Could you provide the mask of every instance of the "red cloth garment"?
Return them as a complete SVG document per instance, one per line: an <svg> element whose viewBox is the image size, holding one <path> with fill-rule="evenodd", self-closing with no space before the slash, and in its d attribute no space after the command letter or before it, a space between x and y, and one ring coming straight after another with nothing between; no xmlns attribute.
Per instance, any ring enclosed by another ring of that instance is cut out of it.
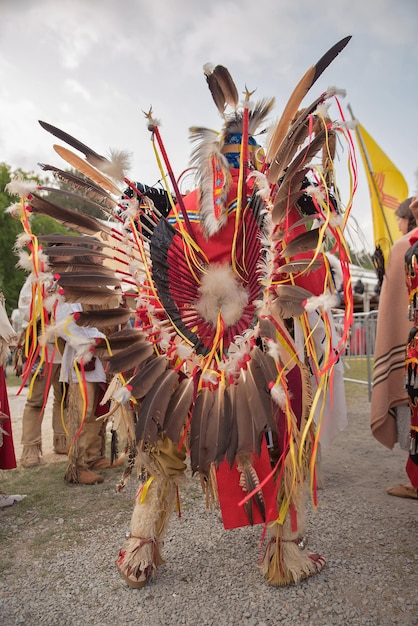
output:
<svg viewBox="0 0 418 626"><path fill-rule="evenodd" d="M10 412L4 368L0 366L0 410L10 418L1 423L1 427L5 433L3 433L3 443L0 447L0 469L6 470L11 469L15 469L17 466L13 440Z"/></svg>

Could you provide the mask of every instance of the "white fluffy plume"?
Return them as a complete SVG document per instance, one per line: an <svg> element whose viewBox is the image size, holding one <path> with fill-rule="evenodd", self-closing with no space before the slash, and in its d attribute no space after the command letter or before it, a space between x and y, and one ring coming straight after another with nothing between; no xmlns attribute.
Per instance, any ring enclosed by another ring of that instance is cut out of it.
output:
<svg viewBox="0 0 418 626"><path fill-rule="evenodd" d="M216 326L220 314L227 328L231 326L241 318L244 309L248 302L248 294L244 287L238 280L229 264L214 264L209 266L207 272L203 276L199 290L200 295L199 299L195 304L195 308L204 319Z"/></svg>

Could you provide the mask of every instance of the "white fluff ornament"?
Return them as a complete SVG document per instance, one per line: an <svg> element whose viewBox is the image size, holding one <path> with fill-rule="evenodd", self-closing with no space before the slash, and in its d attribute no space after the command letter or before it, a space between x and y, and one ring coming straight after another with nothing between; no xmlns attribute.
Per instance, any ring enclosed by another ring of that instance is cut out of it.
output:
<svg viewBox="0 0 418 626"><path fill-rule="evenodd" d="M233 326L241 317L244 309L248 302L248 294L244 287L239 281L235 275L232 268L229 264L214 264L209 266L207 272L203 276L199 290L200 296L199 300L195 303L195 307L204 320L210 322L216 327L220 314L226 327Z"/></svg>

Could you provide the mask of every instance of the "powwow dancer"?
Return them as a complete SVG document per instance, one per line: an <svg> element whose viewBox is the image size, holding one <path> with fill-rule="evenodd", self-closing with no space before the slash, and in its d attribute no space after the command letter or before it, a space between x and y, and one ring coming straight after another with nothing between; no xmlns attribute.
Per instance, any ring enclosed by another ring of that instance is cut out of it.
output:
<svg viewBox="0 0 418 626"><path fill-rule="evenodd" d="M337 89L329 89L301 111L299 106L312 85L348 42L349 36L330 49L300 80L262 150L254 137L263 130L275 100L268 98L252 104L248 89L241 105L236 86L225 66L205 67L207 84L224 122L221 133L201 128L191 128L196 189L183 197L167 156L157 122L150 111L146 116L156 155L163 160L169 176L164 197L172 207L166 220L152 199L127 178L123 154L107 159L65 132L41 121L46 130L86 156L85 160L63 145L53 147L79 174L69 174L51 165L41 166L77 191L108 215L105 222L50 203L47 188L25 195L12 212L21 215L26 234L19 244L29 245L35 263L50 250L37 251L38 242L30 232L29 211L48 214L87 238L100 232L107 258L100 269L89 267L57 276L61 289L60 297L69 302L104 302L130 288L135 307L78 313L76 324L100 328L126 322L135 312L136 324L81 347L74 359L80 363L92 351L107 361L107 375L114 376L104 400L112 402L107 417L116 415L129 437L131 462L123 474L119 488L124 486L135 461L141 476L141 487L132 516L130 534L116 564L129 587L142 587L157 574L165 532L189 458L192 474L199 474L208 501L219 501L225 528L264 523L268 529L261 569L269 584L286 585L320 572L326 560L306 550L303 495L307 476L315 499L315 457L317 446L313 417L319 401L332 383L333 369L344 347L353 314L349 262L343 231L351 202L351 192L345 214L334 181L333 160L337 136L353 144L345 121L331 122L328 100L338 97ZM328 312L337 300L324 252L330 248L340 261L346 307L344 331L338 345L332 345ZM318 387L312 395L308 373L288 329L291 318L298 318L305 333L305 347L317 364ZM321 361L315 356L307 314L316 310L326 332ZM135 195L120 202L120 184L133 188Z"/></svg>

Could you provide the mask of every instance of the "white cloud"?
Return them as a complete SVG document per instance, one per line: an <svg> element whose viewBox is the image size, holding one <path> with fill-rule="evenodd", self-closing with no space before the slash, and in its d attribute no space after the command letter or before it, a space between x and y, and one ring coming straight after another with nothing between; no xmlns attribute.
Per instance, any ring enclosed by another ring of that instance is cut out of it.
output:
<svg viewBox="0 0 418 626"><path fill-rule="evenodd" d="M346 89L348 101L365 127L404 174L412 190L416 184L418 129L414 121L418 94L418 49L415 38L418 27L418 9L415 0L374 0L325 0L315 5L309 0L158 0L77 0L66 3L53 0L1 0L2 18L0 24L0 99L2 106L0 125L0 160L29 169L35 169L37 161L53 160L51 137L38 126L37 120L42 119L62 128L104 154L110 147L134 152L133 177L152 184L159 177L143 113L151 104L161 123L161 132L174 169L178 174L187 166L189 154L188 129L191 124L220 129L221 121L208 92L202 69L204 62L223 63L230 69L239 90L257 88L255 98L275 96L277 118L299 77L334 43L346 35L353 34L351 42L320 78L307 99L312 99L331 84ZM353 215L370 231L364 208L369 204L367 185L359 162L359 191L354 203Z"/></svg>

